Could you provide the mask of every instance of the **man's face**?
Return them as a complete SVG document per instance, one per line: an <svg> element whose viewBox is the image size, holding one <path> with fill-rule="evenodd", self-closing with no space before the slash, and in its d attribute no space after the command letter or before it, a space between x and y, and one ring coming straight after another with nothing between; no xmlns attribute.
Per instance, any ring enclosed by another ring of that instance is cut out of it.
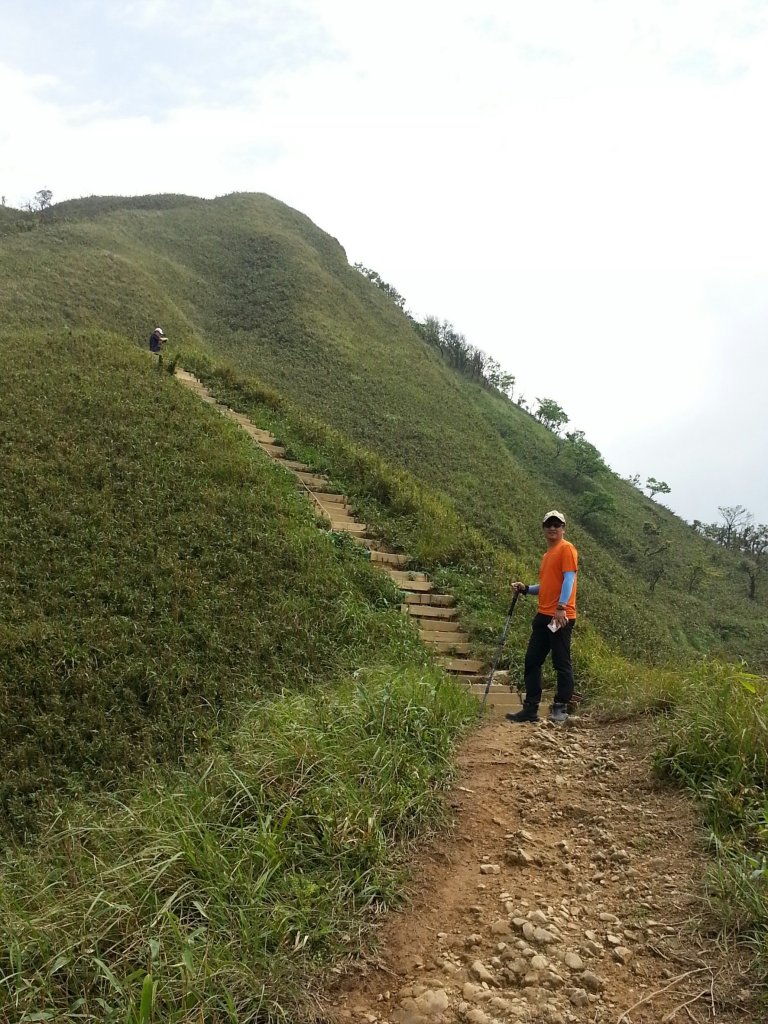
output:
<svg viewBox="0 0 768 1024"><path fill-rule="evenodd" d="M548 541L558 540L563 538L565 529L565 524L558 520L554 519L549 519L543 524L544 534Z"/></svg>

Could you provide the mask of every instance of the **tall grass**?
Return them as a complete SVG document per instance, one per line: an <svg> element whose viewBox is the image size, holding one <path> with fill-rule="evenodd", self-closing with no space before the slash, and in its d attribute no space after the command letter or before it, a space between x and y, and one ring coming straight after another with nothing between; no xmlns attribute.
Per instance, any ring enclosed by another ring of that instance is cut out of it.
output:
<svg viewBox="0 0 768 1024"><path fill-rule="evenodd" d="M227 746L175 773L149 769L137 794L104 796L73 807L50 824L37 850L7 849L0 870L0 930L0 1006L3 1019L16 1021L169 1022L213 1020L243 1023L309 1015L317 970L331 959L357 950L373 917L400 898L404 852L409 842L442 821L442 790L453 774L452 748L457 737L477 716L476 702L438 672L398 672L380 668L329 692L290 696L251 707Z"/></svg>
<svg viewBox="0 0 768 1024"><path fill-rule="evenodd" d="M4 384L4 415L0 424L3 559L0 565L0 831L33 829L39 807L64 789L97 787L151 760L169 760L210 741L241 698L329 684L339 673L381 660L400 665L425 663L429 658L412 625L398 611L400 596L386 576L373 570L360 547L334 544L332 535L318 530L309 504L297 494L293 481L255 448L247 437L157 369L150 358L100 331L46 336L19 332L11 346L0 335L0 371Z"/></svg>
<svg viewBox="0 0 768 1024"><path fill-rule="evenodd" d="M759 960L763 979L768 986L768 748L768 680L748 673L739 667L707 661L687 671L679 689L677 703L663 727L663 741L657 760L659 770L689 787L699 799L709 830L713 861L705 876L711 919L727 935L751 946Z"/></svg>

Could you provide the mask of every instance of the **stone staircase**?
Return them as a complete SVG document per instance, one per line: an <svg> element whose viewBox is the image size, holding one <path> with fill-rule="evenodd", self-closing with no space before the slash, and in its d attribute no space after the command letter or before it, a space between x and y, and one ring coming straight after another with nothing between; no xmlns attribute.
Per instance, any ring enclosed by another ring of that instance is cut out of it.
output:
<svg viewBox="0 0 768 1024"><path fill-rule="evenodd" d="M257 427L245 416L218 402L201 381L187 371L177 367L176 379L243 429L265 453L296 478L297 484L312 502L318 514L329 521L332 530L347 534L356 542L368 549L372 563L390 576L403 595L402 612L411 616L418 627L421 640L434 650L446 672L463 682L472 693L482 700L488 668L482 661L472 658L469 634L462 631L453 595L437 592L425 573L407 568L410 560L407 555L390 551L351 511L346 496L335 492L326 476L313 471L309 466L288 458L286 449L279 444L271 433ZM494 682L489 693L488 704L499 712L516 709L521 705L509 686Z"/></svg>

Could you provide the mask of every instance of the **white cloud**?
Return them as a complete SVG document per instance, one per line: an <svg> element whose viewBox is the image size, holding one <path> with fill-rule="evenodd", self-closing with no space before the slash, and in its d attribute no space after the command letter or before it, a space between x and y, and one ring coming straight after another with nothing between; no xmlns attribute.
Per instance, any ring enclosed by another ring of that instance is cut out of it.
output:
<svg viewBox="0 0 768 1024"><path fill-rule="evenodd" d="M302 0L289 8L275 2L146 0L109 7L110 17L134 31L146 30L147 50L175 25L180 36L204 40L221 73L209 82L207 65L185 67L182 85L172 60L165 65L175 87L175 106L109 117L110 84L77 106L66 101L68 80L28 74L0 65L0 90L15 99L0 113L0 189L13 201L50 186L56 198L93 193L189 192L209 196L236 190L264 190L304 211L405 294L414 310L446 317L516 374L526 394L555 396L620 471L674 476L671 500L691 518L704 493L711 506L742 499L721 492L738 467L759 516L768 520L768 490L759 477L766 440L750 388L768 375L764 345L753 345L745 373L730 369L742 337L758 335L768 311L759 299L768 282L768 141L760 129L768 86L768 6L715 0L651 0L641 5L585 0L392 1L383 8L350 0ZM724 398L744 437L736 459L730 429L706 414ZM89 19L83 19L83 46L109 43L87 38ZM244 63L227 59L234 37L241 57Z"/></svg>

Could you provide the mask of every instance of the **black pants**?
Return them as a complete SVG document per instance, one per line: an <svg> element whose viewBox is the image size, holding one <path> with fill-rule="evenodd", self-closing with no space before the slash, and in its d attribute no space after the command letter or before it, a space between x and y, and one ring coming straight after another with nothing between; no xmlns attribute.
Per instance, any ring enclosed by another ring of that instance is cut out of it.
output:
<svg viewBox="0 0 768 1024"><path fill-rule="evenodd" d="M571 700L574 689L574 681L570 649L574 620L569 620L566 626L562 627L554 633L546 627L553 617L537 613L532 621L532 630L525 658L524 678L526 695L525 706L538 709L542 693L541 669L548 654L552 653L552 661L557 677L557 685L554 703L566 704Z"/></svg>

